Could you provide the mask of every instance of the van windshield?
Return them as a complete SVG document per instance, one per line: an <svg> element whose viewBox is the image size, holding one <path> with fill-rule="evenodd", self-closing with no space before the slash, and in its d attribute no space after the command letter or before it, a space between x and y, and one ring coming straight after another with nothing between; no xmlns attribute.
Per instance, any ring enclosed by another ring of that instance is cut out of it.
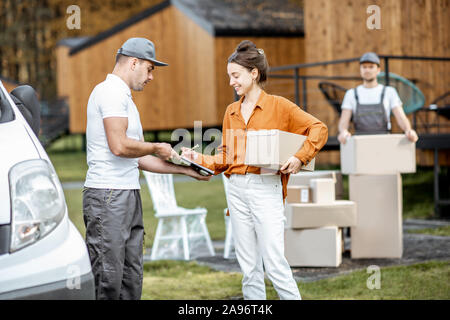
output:
<svg viewBox="0 0 450 320"><path fill-rule="evenodd" d="M4 89L0 87L0 123L3 123L11 121L15 118L13 110L10 104L5 95Z"/></svg>

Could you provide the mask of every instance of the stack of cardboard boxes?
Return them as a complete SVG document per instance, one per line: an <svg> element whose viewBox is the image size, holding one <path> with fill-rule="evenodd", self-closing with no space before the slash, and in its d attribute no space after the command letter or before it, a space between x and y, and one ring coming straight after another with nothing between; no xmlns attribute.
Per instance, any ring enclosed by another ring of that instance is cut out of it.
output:
<svg viewBox="0 0 450 320"><path fill-rule="evenodd" d="M384 135L370 135L352 136L345 145L341 145L341 164L342 174L349 174L349 198L357 204L357 223L351 229L351 258L401 258L403 253L402 232L402 182L400 173L412 173L416 171L415 154L415 144L407 140L406 136L399 134L388 134Z"/></svg>
<svg viewBox="0 0 450 320"><path fill-rule="evenodd" d="M303 166L300 173L291 175L288 186L287 200L285 213L286 217L285 232L285 255L291 266L305 266L336 267L341 264L343 247L342 234L342 227L354 226L356 222L356 205L353 201L337 200L342 198L342 177L338 171L303 172L314 170L314 159L309 163ZM302 147L307 137L278 130L259 130L247 132L245 164L262 168L261 172L271 173L276 172L292 156Z"/></svg>
<svg viewBox="0 0 450 320"><path fill-rule="evenodd" d="M399 134L386 135L370 135L352 136L345 145L341 145L341 172L349 175L349 189L350 201L342 200L342 177L339 171L328 171L302 172L290 176L286 206L285 255L291 266L331 266L336 267L341 264L343 247L341 227L351 227L351 258L401 258L403 249L402 238L402 183L400 173L412 173L416 171L415 156L415 144L407 140L406 136ZM307 137L277 130L248 131L246 145L245 164L260 167L270 174L277 171L284 163L302 147ZM314 160L302 167L302 171L314 171Z"/></svg>
<svg viewBox="0 0 450 320"><path fill-rule="evenodd" d="M306 173L302 172L291 176L288 185L285 213L286 217L285 232L285 255L290 265L300 267L337 267L342 263L343 241L342 228L356 225L356 204L351 201L335 199L342 197L342 180L339 171L317 171Z"/></svg>

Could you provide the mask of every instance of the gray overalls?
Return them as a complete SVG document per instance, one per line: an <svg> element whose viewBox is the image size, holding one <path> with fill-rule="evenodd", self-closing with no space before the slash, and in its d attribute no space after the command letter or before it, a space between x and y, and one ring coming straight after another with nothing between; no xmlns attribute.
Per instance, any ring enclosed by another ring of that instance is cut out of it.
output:
<svg viewBox="0 0 450 320"><path fill-rule="evenodd" d="M358 99L357 88L354 89L355 98L356 102L356 113L353 120L355 129L355 135L374 134L384 134L389 133L388 123L384 106L383 102L385 91L386 86L383 86L380 102L377 104L360 104Z"/></svg>

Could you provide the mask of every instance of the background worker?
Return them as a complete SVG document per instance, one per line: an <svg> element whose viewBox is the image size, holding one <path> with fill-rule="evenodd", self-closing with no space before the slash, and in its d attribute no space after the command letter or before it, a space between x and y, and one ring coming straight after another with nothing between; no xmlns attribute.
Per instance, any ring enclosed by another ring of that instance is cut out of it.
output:
<svg viewBox="0 0 450 320"><path fill-rule="evenodd" d="M385 134L390 132L391 128L390 117L392 111L398 124L410 141L415 142L418 140L417 134L411 127L410 121L406 116L403 109L401 101L395 88L378 84L377 77L381 70L379 57L374 52L367 52L360 59L360 73L363 80L363 84L346 92L341 108L342 110L339 122L339 132L338 139L340 143L345 144L347 140L351 135L348 130L352 115L355 130L355 134Z"/></svg>

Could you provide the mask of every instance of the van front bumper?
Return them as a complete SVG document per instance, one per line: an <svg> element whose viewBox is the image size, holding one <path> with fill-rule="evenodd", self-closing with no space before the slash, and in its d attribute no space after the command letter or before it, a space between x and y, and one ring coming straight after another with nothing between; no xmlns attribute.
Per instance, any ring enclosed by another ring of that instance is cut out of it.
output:
<svg viewBox="0 0 450 320"><path fill-rule="evenodd" d="M95 291L94 278L92 272L90 272L80 277L79 281L76 279L70 279L33 287L21 289L3 293L0 294L0 300L95 300Z"/></svg>

